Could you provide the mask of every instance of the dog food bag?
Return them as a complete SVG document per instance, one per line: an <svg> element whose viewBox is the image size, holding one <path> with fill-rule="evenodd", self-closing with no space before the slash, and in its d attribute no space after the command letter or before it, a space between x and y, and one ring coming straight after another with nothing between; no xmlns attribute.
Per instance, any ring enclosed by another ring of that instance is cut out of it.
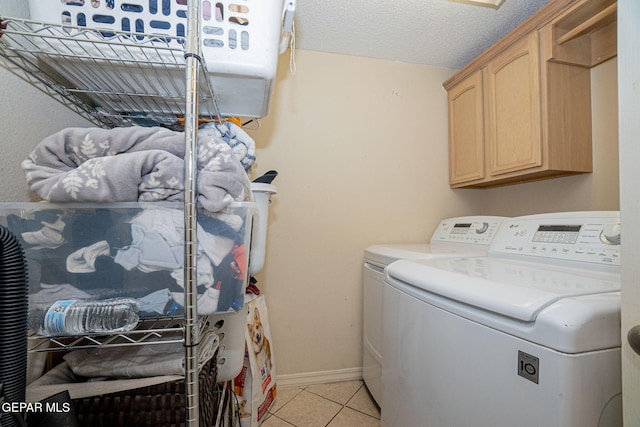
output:
<svg viewBox="0 0 640 427"><path fill-rule="evenodd" d="M238 411L240 418L240 427L255 427L260 425L267 415L276 398L276 370L270 330L268 319L266 302L263 294L246 303L248 310L247 319L245 355L243 368L234 381L234 391L237 397Z"/></svg>

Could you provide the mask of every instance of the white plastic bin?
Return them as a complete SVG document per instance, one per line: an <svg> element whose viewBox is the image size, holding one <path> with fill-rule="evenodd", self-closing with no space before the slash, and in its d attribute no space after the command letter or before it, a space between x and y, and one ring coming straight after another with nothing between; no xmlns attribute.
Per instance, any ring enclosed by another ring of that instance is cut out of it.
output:
<svg viewBox="0 0 640 427"><path fill-rule="evenodd" d="M269 208L271 201L271 196L277 193L277 189L275 185L263 183L257 183L253 182L251 186L252 191L257 208L257 220L255 223L252 240L251 257L249 268L251 275L255 275L263 268L266 254L266 244Z"/></svg>
<svg viewBox="0 0 640 427"><path fill-rule="evenodd" d="M247 316L248 310L246 304L242 310L235 312L219 313L208 316L208 329L216 333L219 337L219 346L217 358L217 367L218 365L217 380L218 383L229 381L236 377L240 372L243 365L245 350L245 333L247 326Z"/></svg>
<svg viewBox="0 0 640 427"><path fill-rule="evenodd" d="M227 116L263 117L267 114L275 78L282 31L283 0L201 0L201 35L202 55L205 61L213 91L222 115ZM178 37L185 37L187 25L187 0L29 0L31 19L42 22L71 25L100 30L101 34L108 40L114 31L119 31ZM81 82L82 86L91 87L91 80L112 81L113 77L109 70L110 63L98 64L87 60L87 73L70 77L74 83ZM137 72L143 76L132 76L131 82L116 81L111 83L124 86L146 81L145 69L137 67ZM106 54L118 59L122 46L105 46ZM148 82L149 87L138 88L145 93L151 93L153 87L167 86L166 82ZM132 36L132 43L144 42L143 36ZM78 55L86 55L85 48L78 46ZM169 44L180 47L180 41L176 39ZM123 110L129 108L133 111L135 106L123 105ZM114 66L123 67L122 63L115 62ZM70 35L77 31L68 28Z"/></svg>
<svg viewBox="0 0 640 427"><path fill-rule="evenodd" d="M30 300L37 302L48 297L60 299L101 299L117 297L132 297L149 304L141 308L140 318L177 317L184 315L183 259L184 255L183 204L173 202L142 202L66 204L40 203L0 203L0 223L16 235L23 248L29 271ZM256 206L253 202L235 202L216 214L199 208L197 223L198 240L197 271L198 313L202 315L230 311L243 311L245 290L248 282L249 251Z"/></svg>

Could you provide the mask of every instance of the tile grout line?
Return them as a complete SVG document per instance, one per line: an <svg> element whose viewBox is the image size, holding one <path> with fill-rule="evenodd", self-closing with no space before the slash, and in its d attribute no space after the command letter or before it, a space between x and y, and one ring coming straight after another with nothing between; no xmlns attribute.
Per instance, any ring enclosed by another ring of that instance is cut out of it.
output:
<svg viewBox="0 0 640 427"><path fill-rule="evenodd" d="M329 426L334 419L346 408L360 413L369 417L373 419L378 419L371 415L354 408L348 407L347 405L356 394L360 391L362 387L366 387L363 383L347 400L345 404L341 404L342 407L329 421L325 426L325 427ZM311 393L335 403L339 404L341 403L336 402L333 400L315 393L311 392Z"/></svg>
<svg viewBox="0 0 640 427"><path fill-rule="evenodd" d="M358 388L355 393L354 393L347 399L345 404L342 404L342 408L331 418L327 424L325 424L325 427L329 426L334 419L343 411L346 406L346 405L357 393L360 389L361 388ZM329 399L327 400L334 402L334 400ZM338 403L339 402L335 402L336 403ZM323 397L325 396L320 396Z"/></svg>
<svg viewBox="0 0 640 427"><path fill-rule="evenodd" d="M306 390L304 390L310 393L323 398L330 401L343 406L347 406L346 405L358 392L363 385L357 389L352 395L348 397L347 402L343 404L332 399L312 391Z"/></svg>
<svg viewBox="0 0 640 427"><path fill-rule="evenodd" d="M373 397L370 394L366 386L363 381L363 383L359 389L352 395L344 406L349 408L350 409L358 412L368 416L375 419L381 419L377 417L367 413L355 408L347 406L350 401L355 397L360 390L364 389L367 394L372 402L377 408L377 404L374 401Z"/></svg>
<svg viewBox="0 0 640 427"><path fill-rule="evenodd" d="M297 393L291 398L280 406L276 412L272 412L270 411L267 413L271 416L274 416L279 419L288 423L289 424L294 425L285 420L277 416L276 413L283 409L283 408L289 404L296 398L300 396L305 390L307 386L300 386L296 388L300 389L298 393Z"/></svg>

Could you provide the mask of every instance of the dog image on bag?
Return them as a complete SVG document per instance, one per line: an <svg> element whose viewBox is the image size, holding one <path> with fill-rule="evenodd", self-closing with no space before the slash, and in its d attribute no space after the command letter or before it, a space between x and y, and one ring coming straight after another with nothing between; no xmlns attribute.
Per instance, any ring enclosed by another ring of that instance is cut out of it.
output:
<svg viewBox="0 0 640 427"><path fill-rule="evenodd" d="M245 407L247 402L244 398L242 401L238 402L238 413L240 418L246 418L251 417L251 413L246 411Z"/></svg>
<svg viewBox="0 0 640 427"><path fill-rule="evenodd" d="M265 368L266 372L261 372L262 377L265 378L271 372L272 366L272 357L270 343L265 334L264 327L260 319L260 315L258 307L254 307L253 321L247 324L248 330L252 345L252 349L255 355L255 358L261 370Z"/></svg>

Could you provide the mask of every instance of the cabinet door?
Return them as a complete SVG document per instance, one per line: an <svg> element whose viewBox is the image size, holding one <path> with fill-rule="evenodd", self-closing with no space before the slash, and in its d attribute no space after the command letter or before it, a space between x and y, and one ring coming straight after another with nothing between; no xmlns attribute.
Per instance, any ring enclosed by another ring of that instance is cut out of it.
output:
<svg viewBox="0 0 640 427"><path fill-rule="evenodd" d="M484 132L482 72L477 71L454 87L448 92L449 126L449 159L450 181L451 185L482 179L484 175Z"/></svg>
<svg viewBox="0 0 640 427"><path fill-rule="evenodd" d="M540 82L538 38L537 32L532 32L529 36L522 38L488 63L485 72L485 93L487 97L486 111L487 115L486 130L489 160L489 174L493 176L540 166L542 161L541 119L540 106Z"/></svg>

